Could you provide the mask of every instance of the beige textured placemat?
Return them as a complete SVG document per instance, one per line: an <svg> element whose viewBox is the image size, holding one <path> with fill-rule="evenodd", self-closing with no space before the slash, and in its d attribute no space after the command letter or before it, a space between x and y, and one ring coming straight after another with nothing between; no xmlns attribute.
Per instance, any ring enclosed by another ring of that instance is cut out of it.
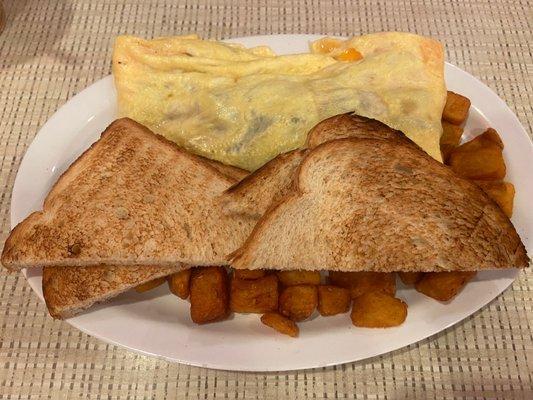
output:
<svg viewBox="0 0 533 400"><path fill-rule="evenodd" d="M85 87L109 73L112 38L122 32L148 37L196 32L204 37L215 38L277 33L311 33L347 35L386 30L404 30L437 37L447 45L447 59L477 76L506 100L530 133L533 125L533 87L529 77L533 74L532 31L533 12L529 1L502 0L363 1L230 1L180 1L58 0L52 1L4 0L8 21L6 29L0 36L0 211L2 243L8 233L10 193L21 158L39 128L66 100ZM430 399L435 398L502 398L533 399L533 337L533 274L527 270L505 293L472 317L432 338L398 351L362 362L322 369L275 374L223 372L179 365L139 355L101 342L50 318L21 275L0 273L0 399L49 399L196 398L249 399L300 398Z"/></svg>

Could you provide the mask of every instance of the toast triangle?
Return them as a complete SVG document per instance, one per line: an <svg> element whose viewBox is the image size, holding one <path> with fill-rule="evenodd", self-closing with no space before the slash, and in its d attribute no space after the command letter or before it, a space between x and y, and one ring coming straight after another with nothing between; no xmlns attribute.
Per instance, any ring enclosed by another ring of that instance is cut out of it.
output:
<svg viewBox="0 0 533 400"><path fill-rule="evenodd" d="M264 214L243 246L230 256L232 267L249 269L268 268L282 270L328 270L389 272L396 271L454 271L526 267L529 261L524 247L511 222L495 204L474 184L457 176L448 168L415 147L384 140L350 138L327 142L311 150L304 158L296 174L294 187L283 199Z"/></svg>
<svg viewBox="0 0 533 400"><path fill-rule="evenodd" d="M64 319L74 316L96 304L107 301L137 286L161 277L167 276L186 268L185 266L165 266L161 267L145 266L121 266L99 265L73 268L67 267L52 266L44 267L42 285L45 302L51 316L58 319ZM205 159L210 165L233 181L238 181L249 173L241 169L223 164L213 160Z"/></svg>
<svg viewBox="0 0 533 400"><path fill-rule="evenodd" d="M2 264L11 270L39 266L140 265L173 266L182 263L192 265L225 265L226 255L240 246L244 241L252 227L238 218L225 216L215 199L234 182L203 159L191 154L132 120L125 118L113 122L105 131L99 140L72 164L56 183L45 200L42 211L32 213L12 231L5 244L2 256Z"/></svg>

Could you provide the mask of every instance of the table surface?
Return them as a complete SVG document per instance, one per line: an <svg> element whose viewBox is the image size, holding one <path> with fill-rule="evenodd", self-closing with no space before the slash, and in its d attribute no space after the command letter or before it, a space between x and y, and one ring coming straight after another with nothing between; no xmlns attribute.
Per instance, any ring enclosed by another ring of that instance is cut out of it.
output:
<svg viewBox="0 0 533 400"><path fill-rule="evenodd" d="M260 34L291 33L312 33L334 35L352 35L389 30L409 31L438 38L446 45L446 59L478 77L505 100L531 134L533 123L532 51L533 9L528 0L426 1L386 1L312 0L187 1L51 0L4 0L8 23L0 38L0 239L2 244L9 231L10 194L21 158L39 128L68 99L85 87L109 74L113 37L125 33L148 37L189 33L217 39ZM457 398L533 398L533 312L533 275L530 269L522 273L513 286L486 307L461 323L435 336L400 350L364 361L326 368L285 373L241 373L211 370L170 363L130 352L94 339L61 322L52 320L21 274L0 273L0 399L70 398L96 399L143 398L222 398L226 399L323 398L408 399Z"/></svg>

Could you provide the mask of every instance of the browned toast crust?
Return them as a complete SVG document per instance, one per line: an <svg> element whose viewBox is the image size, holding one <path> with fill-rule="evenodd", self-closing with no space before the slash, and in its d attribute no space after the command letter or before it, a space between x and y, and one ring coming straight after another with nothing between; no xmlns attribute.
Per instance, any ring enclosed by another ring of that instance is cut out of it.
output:
<svg viewBox="0 0 533 400"><path fill-rule="evenodd" d="M221 162L203 157L199 156L198 157L203 160L214 168L219 172L227 177L232 179L237 182L241 180L246 177L249 173L249 171L233 166L221 163Z"/></svg>
<svg viewBox="0 0 533 400"><path fill-rule="evenodd" d="M305 145L306 148L313 148L328 141L345 138L353 137L373 139L386 140L419 147L400 131L393 129L379 121L350 113L333 116L324 120L319 123L309 131Z"/></svg>

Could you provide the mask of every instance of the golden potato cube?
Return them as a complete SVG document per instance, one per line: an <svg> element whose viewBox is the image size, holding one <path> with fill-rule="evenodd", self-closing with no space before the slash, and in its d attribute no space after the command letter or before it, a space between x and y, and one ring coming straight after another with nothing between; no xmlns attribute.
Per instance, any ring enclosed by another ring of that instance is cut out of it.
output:
<svg viewBox="0 0 533 400"><path fill-rule="evenodd" d="M449 91L447 93L446 103L443 111L442 118L443 119L453 124L458 125L462 124L467 118L471 102L468 98L453 92Z"/></svg>
<svg viewBox="0 0 533 400"><path fill-rule="evenodd" d="M465 178L475 180L496 180L503 179L506 173L506 166L503 157L501 140L496 131L492 129L488 129L487 131L470 141L459 146L452 150L448 158L448 163L454 172Z"/></svg>
<svg viewBox="0 0 533 400"><path fill-rule="evenodd" d="M353 325L360 327L377 328L383 328L399 326L405 321L407 314L407 304L401 300L383 292L369 292L357 297L353 302L353 306L351 314L351 318Z"/></svg>
<svg viewBox="0 0 533 400"><path fill-rule="evenodd" d="M513 184L508 182L496 181L481 181L477 180L479 181L475 181L488 196L500 207L507 217L511 218L512 217L515 189Z"/></svg>
<svg viewBox="0 0 533 400"><path fill-rule="evenodd" d="M279 309L280 313L294 321L301 321L306 319L311 316L318 304L318 292L316 286L308 285L298 285L296 286L290 286L285 288L282 292L279 298Z"/></svg>
<svg viewBox="0 0 533 400"><path fill-rule="evenodd" d="M233 276L238 279L243 279L247 280L254 279L258 279L263 277L266 275L266 271L261 269L252 270L246 269L233 269Z"/></svg>
<svg viewBox="0 0 533 400"><path fill-rule="evenodd" d="M318 288L318 311L323 316L330 316L346 312L349 310L351 298L349 289L330 285L320 285Z"/></svg>
<svg viewBox="0 0 533 400"><path fill-rule="evenodd" d="M188 299L190 291L189 287L191 272L191 268L178 272L167 277L167 280L170 291L175 295L183 299Z"/></svg>
<svg viewBox="0 0 533 400"><path fill-rule="evenodd" d="M484 133L478 136L484 140L492 142L497 145L501 148L503 149L504 148L504 144L501 138L496 130L492 128L487 128Z"/></svg>
<svg viewBox="0 0 533 400"><path fill-rule="evenodd" d="M251 280L240 279L233 277L231 281L230 292L230 310L234 312L243 313L264 313L277 310L278 304L278 278L274 275L269 275L262 278Z"/></svg>
<svg viewBox="0 0 533 400"><path fill-rule="evenodd" d="M200 267L195 269L192 273L190 283L190 311L193 322L200 324L217 321L223 319L229 315L229 304L228 281L227 273L225 267Z"/></svg>
<svg viewBox="0 0 533 400"><path fill-rule="evenodd" d="M416 290L430 297L443 302L451 300L465 286L467 282L475 276L476 272L470 271L455 271L451 272L436 272L424 273L423 277L415 285Z"/></svg>
<svg viewBox="0 0 533 400"><path fill-rule="evenodd" d="M275 274L277 274L279 280L282 285L287 286L303 285L307 284L312 285L316 285L320 284L321 278L319 271L279 271Z"/></svg>
<svg viewBox="0 0 533 400"><path fill-rule="evenodd" d="M396 280L395 273L365 272L349 272L329 271L329 281L334 285L350 289L352 300L361 294L369 292L382 291L393 296L396 292Z"/></svg>
<svg viewBox="0 0 533 400"><path fill-rule="evenodd" d="M292 337L297 337L299 333L299 329L296 323L290 319L276 312L271 312L264 314L261 318L261 322L266 325L270 327L283 334L288 335Z"/></svg>
<svg viewBox="0 0 533 400"><path fill-rule="evenodd" d="M452 150L456 148L459 145L463 131L463 128L459 126L451 124L443 120L442 123L443 133L440 140L440 147L442 155L444 162L447 160Z"/></svg>
<svg viewBox="0 0 533 400"><path fill-rule="evenodd" d="M142 293L153 289L159 286L165 282L165 277L162 277L146 282L135 287L135 289L138 293Z"/></svg>
<svg viewBox="0 0 533 400"><path fill-rule="evenodd" d="M422 277L423 273L419 272L398 272L398 274L403 283L407 285L413 285Z"/></svg>

